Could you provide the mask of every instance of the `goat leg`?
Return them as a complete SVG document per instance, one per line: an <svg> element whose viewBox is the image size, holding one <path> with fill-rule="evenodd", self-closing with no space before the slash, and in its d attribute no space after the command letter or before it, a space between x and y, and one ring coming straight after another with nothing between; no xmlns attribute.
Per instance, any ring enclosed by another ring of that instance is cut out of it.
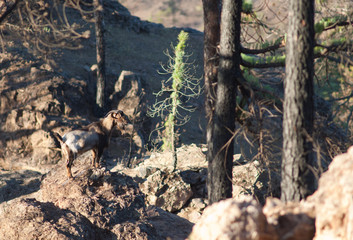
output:
<svg viewBox="0 0 353 240"><path fill-rule="evenodd" d="M99 150L95 149L92 149L92 156L93 154L92 165L93 167L98 168L99 166L99 159L101 155L101 154ZM98 153L96 152L98 151Z"/></svg>
<svg viewBox="0 0 353 240"><path fill-rule="evenodd" d="M63 157L66 163L67 173L69 178L73 178L71 171L71 167L73 163L74 157L75 157L71 150L69 148L64 142L62 145L62 151Z"/></svg>
<svg viewBox="0 0 353 240"><path fill-rule="evenodd" d="M98 149L98 154L97 154L95 159L94 157L95 167L98 168L99 168L100 164L99 164L101 157L103 153L103 151Z"/></svg>
<svg viewBox="0 0 353 240"><path fill-rule="evenodd" d="M73 178L72 174L71 169L73 163L74 157L71 153L69 157L70 158L68 158L66 166L67 170L68 177L72 179Z"/></svg>
<svg viewBox="0 0 353 240"><path fill-rule="evenodd" d="M73 177L71 171L71 167L67 166L66 165L68 177L71 179L73 179Z"/></svg>
<svg viewBox="0 0 353 240"><path fill-rule="evenodd" d="M97 154L96 149L92 149L92 158L93 156L92 161L91 163L94 168L95 164L96 159L95 161Z"/></svg>

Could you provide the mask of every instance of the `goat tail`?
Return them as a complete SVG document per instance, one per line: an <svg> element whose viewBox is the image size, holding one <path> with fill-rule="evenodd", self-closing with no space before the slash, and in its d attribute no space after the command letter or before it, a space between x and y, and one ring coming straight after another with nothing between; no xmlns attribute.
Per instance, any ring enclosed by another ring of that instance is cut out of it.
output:
<svg viewBox="0 0 353 240"><path fill-rule="evenodd" d="M57 132L53 132L54 137L55 137L60 144L61 145L65 144L64 143L63 139L62 138Z"/></svg>

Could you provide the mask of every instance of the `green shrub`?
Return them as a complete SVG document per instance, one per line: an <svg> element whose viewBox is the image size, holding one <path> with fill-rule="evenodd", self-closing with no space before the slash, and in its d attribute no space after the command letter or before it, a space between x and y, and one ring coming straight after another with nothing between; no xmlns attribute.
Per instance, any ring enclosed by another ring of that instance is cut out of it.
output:
<svg viewBox="0 0 353 240"><path fill-rule="evenodd" d="M172 47L175 56L171 56L167 50L166 54L169 58L169 62L167 66L163 68L165 72L161 74L169 74L171 75L169 79L162 83L162 88L157 94L155 92L156 100L152 107L150 107L148 113L150 117L161 117L163 123L162 127L164 131L161 137L163 142L162 149L163 151L170 150L173 152L174 164L173 168L175 171L177 162L176 147L176 142L178 138L177 127L185 124L191 118L187 115L184 115L183 112L191 112L196 110L188 104L190 99L200 96L201 92L201 88L199 82L200 79L195 78L192 72L191 63L188 63L188 55L185 54L186 42L188 39L188 33L181 31L178 37L178 46Z"/></svg>

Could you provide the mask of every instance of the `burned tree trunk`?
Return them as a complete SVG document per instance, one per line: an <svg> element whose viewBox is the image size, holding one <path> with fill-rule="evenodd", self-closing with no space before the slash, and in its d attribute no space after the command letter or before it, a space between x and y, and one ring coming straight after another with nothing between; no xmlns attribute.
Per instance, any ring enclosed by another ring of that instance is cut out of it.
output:
<svg viewBox="0 0 353 240"><path fill-rule="evenodd" d="M103 8L103 4L102 0L94 0L95 10L95 23L96 43L96 47L97 69L97 81L96 104L99 112L103 112L105 105L105 77L106 79L105 72L105 46L104 31Z"/></svg>
<svg viewBox="0 0 353 240"><path fill-rule="evenodd" d="M210 141L208 159L208 197L210 204L232 196L232 177L233 155L233 135L235 131L235 117L236 95L237 78L241 76L240 69L240 24L242 0L224 0L222 8L219 59L219 63L217 77L217 83L216 96L213 115Z"/></svg>
<svg viewBox="0 0 353 240"><path fill-rule="evenodd" d="M314 106L313 99L314 92L313 87L313 73L314 57L313 51L314 43L314 0L291 0L289 12L289 23L286 53L286 76L284 84L285 92L284 100L283 127L283 149L282 168L281 199L284 201L298 201L313 193L316 187L315 178L312 169L314 162L314 156L312 153L312 144L309 137L312 135Z"/></svg>
<svg viewBox="0 0 353 240"><path fill-rule="evenodd" d="M216 95L216 88L219 58L217 50L217 47L219 43L220 35L220 0L203 0L204 20L204 67L205 89L206 94L205 105L206 116L208 121L206 131L206 139L208 147L207 158L209 163L208 172L208 177L207 181L208 193L210 193L211 183L211 177L213 174L213 170L210 164L211 160L209 160L213 158L213 144L212 140L214 107L215 103Z"/></svg>
<svg viewBox="0 0 353 240"><path fill-rule="evenodd" d="M220 34L220 0L203 0L204 18L204 67L205 89L206 95L205 106L206 114L208 121L206 132L206 136L208 147L208 152L207 159L210 159L212 156L212 134L213 120L214 108L216 96L216 88L219 59L217 48L219 44Z"/></svg>

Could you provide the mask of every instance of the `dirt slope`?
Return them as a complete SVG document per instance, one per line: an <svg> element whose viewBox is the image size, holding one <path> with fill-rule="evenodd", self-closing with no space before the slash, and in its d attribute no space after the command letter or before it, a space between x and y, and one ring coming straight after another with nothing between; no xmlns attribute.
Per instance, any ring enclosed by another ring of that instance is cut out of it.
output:
<svg viewBox="0 0 353 240"><path fill-rule="evenodd" d="M63 133L69 129L77 127L97 119L93 114L95 89L95 72L91 71L91 66L96 63L95 54L95 40L93 36L82 42L84 48L77 50L53 49L50 55L43 57L34 50L25 49L14 33L9 32L5 37L6 52L0 54L0 119L1 123L0 140L0 166L7 169L36 168L40 171L47 171L50 165L57 163L60 157L56 148L56 144L49 132L54 131ZM141 75L141 84L145 94L143 105L148 106L154 102L153 92L160 91L161 81L167 77L157 72L162 70L160 63L166 64L168 59L164 53L166 49L170 50L171 44L175 44L180 29L168 29L154 23L142 22L137 18L130 15L128 11L113 1L108 1L106 8L106 52L107 74L106 93L107 99L114 91L114 85L123 70L131 71ZM198 77L202 77L202 35L196 32L191 32L187 51L192 55L190 59L197 70ZM203 142L203 130L204 118L196 117L189 124L192 128L186 126L187 132L182 136L184 143ZM153 119L143 119L141 130L147 140L157 120ZM193 116L199 116L204 101L200 99L196 104L198 109ZM93 25L85 26L93 32ZM109 105L111 109L118 107Z"/></svg>
<svg viewBox="0 0 353 240"><path fill-rule="evenodd" d="M120 2L126 7L128 8L132 15L142 18L140 19L163 24L166 27L186 27L196 29L203 32L203 17L202 0L164 0L160 1L156 0L136 0L138 1L121 0Z"/></svg>

